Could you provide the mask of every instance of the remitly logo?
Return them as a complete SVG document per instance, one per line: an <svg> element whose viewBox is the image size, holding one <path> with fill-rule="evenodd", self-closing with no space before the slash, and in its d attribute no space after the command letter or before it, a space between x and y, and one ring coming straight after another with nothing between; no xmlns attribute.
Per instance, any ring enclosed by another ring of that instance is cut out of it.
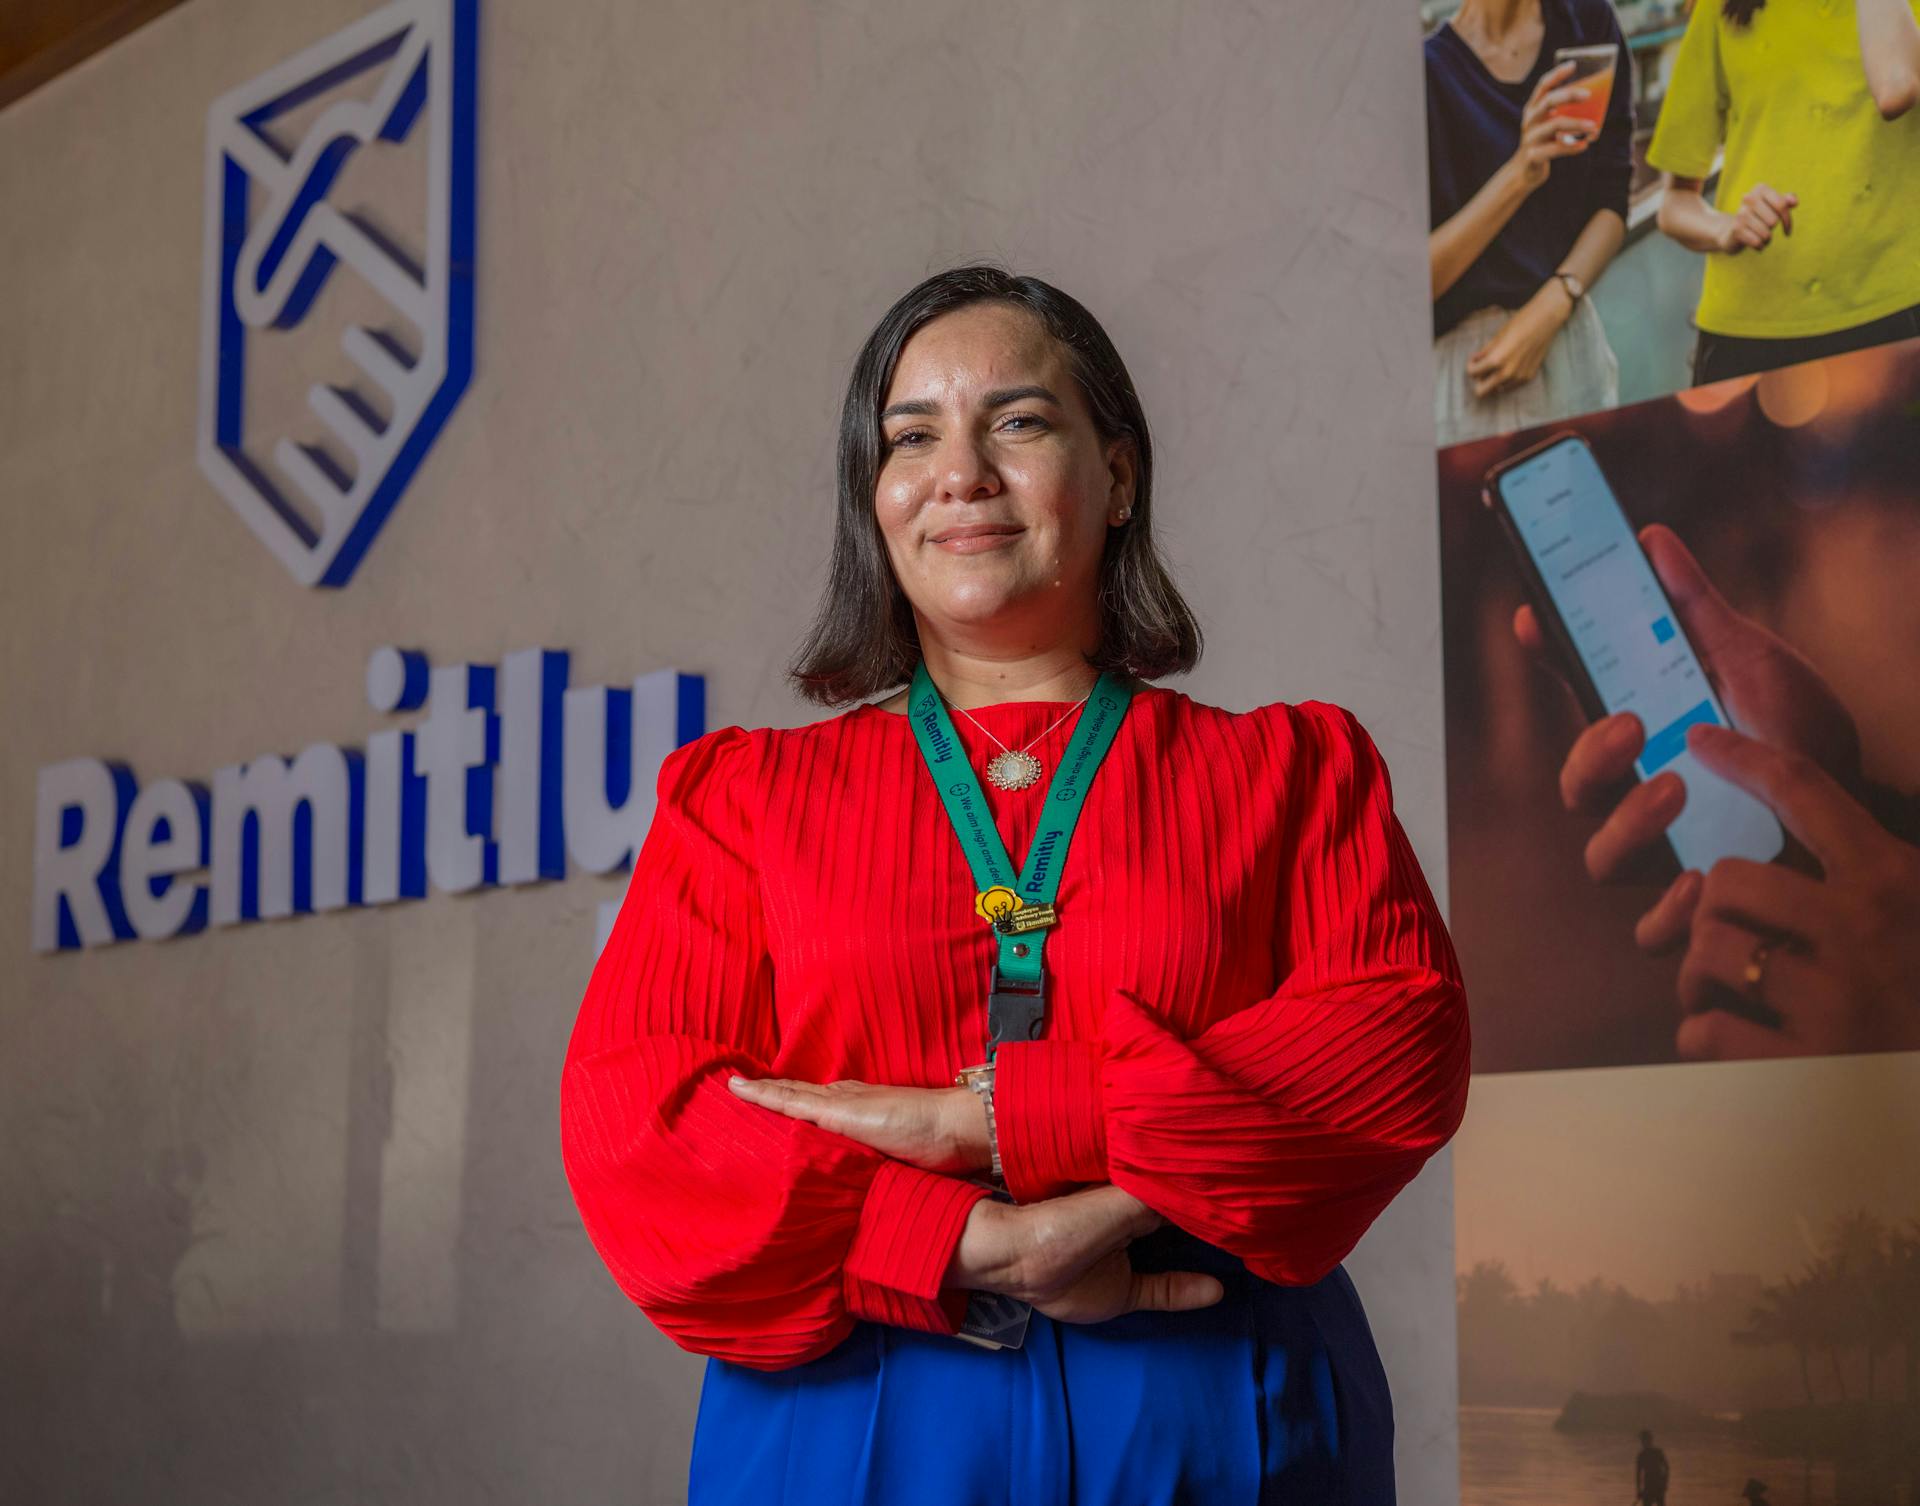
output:
<svg viewBox="0 0 1920 1506"><path fill-rule="evenodd" d="M453 893L564 878L569 864L594 874L627 865L652 821L659 767L667 754L705 730L704 678L659 669L622 686L569 688L569 654L532 648L490 665L431 666L420 653L381 647L368 661L368 702L378 713L425 712L416 725L373 732L362 749L317 742L290 758L272 752L217 769L207 781L163 777L142 786L124 763L75 758L38 770L31 943L43 953L134 939L155 940L223 925L425 897L429 887Z"/></svg>
<svg viewBox="0 0 1920 1506"><path fill-rule="evenodd" d="M209 110L198 451L200 466L222 496L302 584L340 586L347 581L467 386L472 365L476 0L400 0L218 99Z"/></svg>

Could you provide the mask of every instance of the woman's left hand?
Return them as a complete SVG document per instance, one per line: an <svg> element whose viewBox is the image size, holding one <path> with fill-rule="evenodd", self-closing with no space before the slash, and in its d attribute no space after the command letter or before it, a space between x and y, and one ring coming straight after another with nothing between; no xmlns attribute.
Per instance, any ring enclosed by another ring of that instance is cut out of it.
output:
<svg viewBox="0 0 1920 1506"><path fill-rule="evenodd" d="M745 1100L852 1139L897 1160L936 1172L949 1173L987 1170L991 1163L984 1107L976 1094L966 1086L932 1089L876 1085L844 1079L823 1085L788 1079L749 1079L736 1076L728 1081L733 1092Z"/></svg>
<svg viewBox="0 0 1920 1506"><path fill-rule="evenodd" d="M1538 372L1553 341L1572 314L1572 297L1558 279L1553 279L1508 318L1491 340L1469 358L1465 370L1475 398L1484 398L1531 380Z"/></svg>
<svg viewBox="0 0 1920 1506"><path fill-rule="evenodd" d="M1920 1049L1920 850L1895 838L1809 757L1779 750L1729 729L1703 726L1691 730L1689 744L1703 764L1765 802L1820 863L1824 877L1812 878L1779 865L1724 858L1707 873L1693 915L1689 948L1679 974L1680 1003L1686 1014L1675 1043L1681 1057L1724 1059ZM1741 1017L1742 1003L1762 1006L1779 1019L1776 1028Z"/></svg>

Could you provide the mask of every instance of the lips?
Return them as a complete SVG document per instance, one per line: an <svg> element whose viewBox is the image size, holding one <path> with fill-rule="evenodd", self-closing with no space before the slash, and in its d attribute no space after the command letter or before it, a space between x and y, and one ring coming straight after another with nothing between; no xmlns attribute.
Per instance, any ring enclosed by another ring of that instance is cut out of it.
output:
<svg viewBox="0 0 1920 1506"><path fill-rule="evenodd" d="M1022 526L1011 524L979 523L950 528L930 536L929 542L936 544L956 543L979 539L1011 537L1025 531Z"/></svg>

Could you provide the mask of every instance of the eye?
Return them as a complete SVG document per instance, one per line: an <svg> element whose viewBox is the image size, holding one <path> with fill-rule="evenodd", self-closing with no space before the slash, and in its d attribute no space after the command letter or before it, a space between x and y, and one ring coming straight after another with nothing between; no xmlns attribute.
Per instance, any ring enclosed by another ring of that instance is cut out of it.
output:
<svg viewBox="0 0 1920 1506"><path fill-rule="evenodd" d="M996 427L1009 432L1039 432L1049 427L1046 421L1037 414L1027 413L1013 413L1005 416Z"/></svg>
<svg viewBox="0 0 1920 1506"><path fill-rule="evenodd" d="M910 428L895 435L885 441L888 450L907 449L919 447L930 441L932 437L929 431L922 428Z"/></svg>

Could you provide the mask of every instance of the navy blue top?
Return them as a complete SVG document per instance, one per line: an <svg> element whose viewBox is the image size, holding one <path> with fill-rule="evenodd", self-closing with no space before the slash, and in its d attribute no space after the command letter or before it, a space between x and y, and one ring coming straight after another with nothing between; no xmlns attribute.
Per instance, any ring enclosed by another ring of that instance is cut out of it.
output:
<svg viewBox="0 0 1920 1506"><path fill-rule="evenodd" d="M1513 309L1525 303L1557 269L1595 212L1609 208L1626 217L1631 176L1632 99L1630 55L1609 0L1541 0L1544 34L1538 57L1522 83L1498 81L1448 22L1439 26L1425 41L1431 226L1435 229L1459 211L1517 149L1523 107L1540 77L1552 67L1556 48L1614 42L1621 46L1621 64L1600 134L1586 152L1552 161L1549 179L1528 198L1484 252L1434 306L1434 335L1442 335L1473 311L1492 305Z"/></svg>

